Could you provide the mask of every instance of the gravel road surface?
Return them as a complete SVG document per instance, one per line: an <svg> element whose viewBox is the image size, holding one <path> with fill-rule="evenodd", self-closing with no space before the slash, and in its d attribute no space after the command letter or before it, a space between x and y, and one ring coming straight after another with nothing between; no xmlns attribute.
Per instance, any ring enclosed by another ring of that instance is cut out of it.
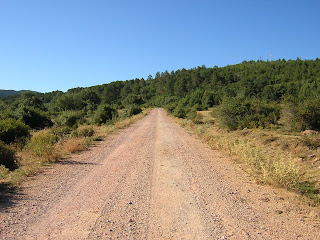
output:
<svg viewBox="0 0 320 240"><path fill-rule="evenodd" d="M299 204L294 195L280 189L259 185L230 160L219 152L211 150L208 146L189 134L171 119L160 109L153 109L151 113L128 128L120 131L86 151L63 160L59 163L49 167L42 173L29 179L17 190L0 198L0 239L202 239L320 239L320 225L318 219L318 210Z"/></svg>

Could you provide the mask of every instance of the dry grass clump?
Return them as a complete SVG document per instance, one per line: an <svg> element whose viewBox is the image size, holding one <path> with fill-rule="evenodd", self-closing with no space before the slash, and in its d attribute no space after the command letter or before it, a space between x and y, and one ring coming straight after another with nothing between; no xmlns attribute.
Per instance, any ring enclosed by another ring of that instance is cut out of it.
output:
<svg viewBox="0 0 320 240"><path fill-rule="evenodd" d="M309 136L307 135L301 137L303 145L309 148L310 149L316 150L317 149L320 147L320 136L319 134L316 134L312 135Z"/></svg>
<svg viewBox="0 0 320 240"><path fill-rule="evenodd" d="M4 166L5 165L0 165L0 179L5 178L9 173L9 169Z"/></svg>
<svg viewBox="0 0 320 240"><path fill-rule="evenodd" d="M61 142L59 145L58 150L59 148L61 152L65 154L78 152L86 149L89 147L90 143L86 138L82 137L75 137L71 138L68 138Z"/></svg>
<svg viewBox="0 0 320 240"><path fill-rule="evenodd" d="M122 121L118 122L115 123L114 128L115 129L121 129L125 128L130 125L134 122L136 122L132 119L134 118L129 118Z"/></svg>

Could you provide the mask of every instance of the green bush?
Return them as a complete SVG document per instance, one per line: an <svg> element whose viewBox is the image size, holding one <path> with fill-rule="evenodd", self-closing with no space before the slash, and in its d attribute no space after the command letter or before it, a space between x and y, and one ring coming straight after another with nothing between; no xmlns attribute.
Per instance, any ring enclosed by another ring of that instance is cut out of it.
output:
<svg viewBox="0 0 320 240"><path fill-rule="evenodd" d="M57 117L56 122L58 126L62 126L71 128L78 125L78 124L82 124L84 121L84 113L81 111L65 111Z"/></svg>
<svg viewBox="0 0 320 240"><path fill-rule="evenodd" d="M201 116L198 114L196 109L194 108L190 109L187 113L186 118L191 120L196 124L201 124L203 123L203 119L202 116Z"/></svg>
<svg viewBox="0 0 320 240"><path fill-rule="evenodd" d="M92 126L84 126L86 127L82 127L73 131L71 135L73 137L92 137L94 134L94 130Z"/></svg>
<svg viewBox="0 0 320 240"><path fill-rule="evenodd" d="M35 134L26 145L24 149L25 150L29 151L35 156L41 157L46 156L50 156L52 153L54 149L54 144L59 141L59 137L49 132L43 132L43 131Z"/></svg>
<svg viewBox="0 0 320 240"><path fill-rule="evenodd" d="M320 130L320 99L306 99L304 100L290 100L286 101L282 104L281 117L281 121L285 129L289 131L302 131L307 129L310 130Z"/></svg>
<svg viewBox="0 0 320 240"><path fill-rule="evenodd" d="M197 115L197 111L193 108L189 110L186 114L186 118L191 120L195 119Z"/></svg>
<svg viewBox="0 0 320 240"><path fill-rule="evenodd" d="M219 119L222 126L232 130L248 128L255 128L259 127L268 128L272 124L276 124L280 116L280 107L275 103L269 103L256 99L249 99L242 97L238 97L234 98L232 97L228 97L223 100L215 114L218 119Z"/></svg>
<svg viewBox="0 0 320 240"><path fill-rule="evenodd" d="M298 108L299 106L298 113L298 119L301 123L302 128L301 130L309 129L316 130L320 130L320 99L307 99L299 103Z"/></svg>
<svg viewBox="0 0 320 240"><path fill-rule="evenodd" d="M7 168L12 171L13 170L17 168L17 165L15 157L15 152L7 146L2 142L0 140L0 165L4 165Z"/></svg>
<svg viewBox="0 0 320 240"><path fill-rule="evenodd" d="M176 106L176 103L170 103L166 105L165 108L169 113L173 113L174 110Z"/></svg>
<svg viewBox="0 0 320 240"><path fill-rule="evenodd" d="M35 109L31 107L22 107L17 110L16 113L17 118L23 122L27 125L34 129L42 129L46 127L50 127L54 124L53 123L49 117L43 112L37 109Z"/></svg>
<svg viewBox="0 0 320 240"><path fill-rule="evenodd" d="M60 137L58 138L62 138L69 135L72 131L73 129L71 127L65 126L52 126L54 127L50 128L50 133L54 135Z"/></svg>
<svg viewBox="0 0 320 240"><path fill-rule="evenodd" d="M18 121L14 119L8 119L4 120L0 120L0 141L2 141L7 144L20 140L25 141L25 139L29 138L30 136L29 127L20 121Z"/></svg>
<svg viewBox="0 0 320 240"><path fill-rule="evenodd" d="M187 111L186 111L185 107L181 104L180 104L173 110L173 114L175 117L182 118L186 118Z"/></svg>
<svg viewBox="0 0 320 240"><path fill-rule="evenodd" d="M122 101L122 102L124 106L130 105L134 104L139 105L143 104L145 102L141 96L140 95L130 94Z"/></svg>
<svg viewBox="0 0 320 240"><path fill-rule="evenodd" d="M116 119L118 115L117 110L108 105L100 105L93 116L93 122L97 124L104 124L108 121Z"/></svg>
<svg viewBox="0 0 320 240"><path fill-rule="evenodd" d="M132 105L130 106L129 106L123 114L122 117L125 118L130 117L134 115L136 115L142 112L141 106L140 108L138 105Z"/></svg>

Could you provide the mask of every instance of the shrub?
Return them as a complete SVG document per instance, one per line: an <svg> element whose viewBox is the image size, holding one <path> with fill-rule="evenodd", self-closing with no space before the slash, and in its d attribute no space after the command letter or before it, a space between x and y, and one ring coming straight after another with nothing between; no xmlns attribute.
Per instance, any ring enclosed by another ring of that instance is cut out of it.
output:
<svg viewBox="0 0 320 240"><path fill-rule="evenodd" d="M134 115L136 115L142 112L141 106L140 108L138 105L132 105L130 106L129 106L123 114L122 117L125 118L130 117Z"/></svg>
<svg viewBox="0 0 320 240"><path fill-rule="evenodd" d="M107 123L107 121L115 119L118 115L117 110L108 105L100 105L95 113L93 117L93 122L97 124L103 124Z"/></svg>
<svg viewBox="0 0 320 240"><path fill-rule="evenodd" d="M65 111L60 114L56 120L57 125L60 126L70 127L71 128L75 126L84 122L84 113L81 111Z"/></svg>
<svg viewBox="0 0 320 240"><path fill-rule="evenodd" d="M316 130L320 130L320 99L306 99L302 101L292 100L286 101L282 104L281 117L281 121L283 124L285 129L289 131L302 131L307 129Z"/></svg>
<svg viewBox="0 0 320 240"><path fill-rule="evenodd" d="M176 105L175 103L170 103L166 105L165 108L166 109L168 113L173 113L174 109L175 109Z"/></svg>
<svg viewBox="0 0 320 240"><path fill-rule="evenodd" d="M62 138L68 135L72 132L72 128L67 126L55 126L51 128L50 129L50 133L54 135L60 137L58 138Z"/></svg>
<svg viewBox="0 0 320 240"><path fill-rule="evenodd" d="M249 99L241 97L232 98L227 96L219 106L218 110L219 111L215 112L216 116L220 121L221 125L231 130L250 128L261 127L265 128L270 126L270 124L276 124L280 116L280 111L279 106L275 103L269 103L256 99Z"/></svg>
<svg viewBox="0 0 320 240"><path fill-rule="evenodd" d="M176 96L172 96L161 95L157 96L156 96L149 100L148 101L149 106L155 106L160 107L173 104L173 105L177 105L175 104L178 100L179 101L180 98Z"/></svg>
<svg viewBox="0 0 320 240"><path fill-rule="evenodd" d="M42 131L37 133L36 133L25 146L25 150L31 152L34 156L41 157L47 157L49 158L52 154L54 150L54 145L59 139L59 137L47 131Z"/></svg>
<svg viewBox="0 0 320 240"><path fill-rule="evenodd" d="M143 99L140 95L130 94L122 101L122 102L124 106L135 104L140 105L144 103L145 101Z"/></svg>
<svg viewBox="0 0 320 240"><path fill-rule="evenodd" d="M72 132L72 137L90 137L94 135L94 130L92 126L86 126L82 127Z"/></svg>
<svg viewBox="0 0 320 240"><path fill-rule="evenodd" d="M298 123L296 122L297 118L296 119L297 113L297 109L296 105L292 102L287 102L282 105L280 122L282 123L285 130L290 131L298 130L301 127L298 127Z"/></svg>
<svg viewBox="0 0 320 240"><path fill-rule="evenodd" d="M186 114L187 112L185 108L182 104L180 104L173 110L173 114L175 117L182 118L186 118Z"/></svg>
<svg viewBox="0 0 320 240"><path fill-rule="evenodd" d="M320 137L318 135L314 135L312 136L303 136L302 139L302 143L310 149L316 149L320 147Z"/></svg>
<svg viewBox="0 0 320 240"><path fill-rule="evenodd" d="M0 140L0 166L3 165L7 168L12 171L13 170L17 168L17 165L15 157L15 152L7 146L2 142Z"/></svg>
<svg viewBox="0 0 320 240"><path fill-rule="evenodd" d="M39 110L35 109L31 107L21 107L23 108L19 108L16 113L17 118L32 128L37 129L42 129L46 127L50 127L54 124L53 123L49 117L43 112Z"/></svg>
<svg viewBox="0 0 320 240"><path fill-rule="evenodd" d="M202 101L204 93L203 90L200 90L198 89L193 92L189 94L185 97L186 100L190 106L193 106L197 105L200 111L202 108Z"/></svg>
<svg viewBox="0 0 320 240"><path fill-rule="evenodd" d="M195 111L190 111L187 116L187 118L193 121L193 123L198 124L202 124L204 123L203 119L204 118Z"/></svg>
<svg viewBox="0 0 320 240"><path fill-rule="evenodd" d="M196 119L197 115L197 113L196 109L193 108L189 110L186 114L186 118L191 120Z"/></svg>
<svg viewBox="0 0 320 240"><path fill-rule="evenodd" d="M298 107L298 121L300 121L302 126L302 130L309 129L316 130L320 130L320 100L318 99L307 99L299 103Z"/></svg>
<svg viewBox="0 0 320 240"><path fill-rule="evenodd" d="M0 140L7 144L20 140L24 141L26 139L30 137L29 127L20 121L18 121L14 119L8 119L4 120L0 120Z"/></svg>
<svg viewBox="0 0 320 240"><path fill-rule="evenodd" d="M0 165L0 179L3 178L5 178L9 173L9 169L4 166L5 165Z"/></svg>

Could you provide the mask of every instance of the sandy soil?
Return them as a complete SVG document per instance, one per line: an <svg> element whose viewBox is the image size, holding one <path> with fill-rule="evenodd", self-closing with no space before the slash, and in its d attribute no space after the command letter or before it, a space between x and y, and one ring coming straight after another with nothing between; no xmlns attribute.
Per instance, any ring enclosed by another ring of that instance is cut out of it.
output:
<svg viewBox="0 0 320 240"><path fill-rule="evenodd" d="M318 219L318 210L299 205L294 194L288 194L283 190L259 185L219 152L210 150L204 143L190 135L167 116L163 110L156 109L143 119L87 151L64 160L25 182L19 189L1 198L0 214L0 239L320 239L320 225Z"/></svg>

